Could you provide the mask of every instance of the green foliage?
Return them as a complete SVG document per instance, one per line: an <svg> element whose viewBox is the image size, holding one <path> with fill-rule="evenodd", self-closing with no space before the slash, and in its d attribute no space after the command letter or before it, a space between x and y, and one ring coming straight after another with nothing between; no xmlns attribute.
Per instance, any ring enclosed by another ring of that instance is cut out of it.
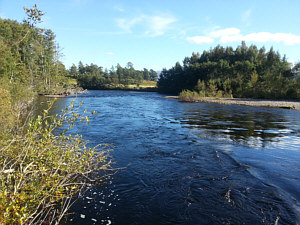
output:
<svg viewBox="0 0 300 225"><path fill-rule="evenodd" d="M183 101L193 102L198 100L203 97L206 97L202 95L204 94L203 93L199 93L195 91L185 90L183 90L179 95L179 99Z"/></svg>
<svg viewBox="0 0 300 225"><path fill-rule="evenodd" d="M98 66L94 64L86 65L85 66L79 61L78 68L73 64L69 71L70 76L77 79L80 86L87 89L113 89L117 88L126 89L133 84L136 87L140 87L146 79L148 81L153 81L153 82L157 80L157 74L152 68L149 72L146 68L142 71L134 69L133 65L130 61L124 68L118 64L116 68L112 67L110 71L107 70L103 71L103 68Z"/></svg>
<svg viewBox="0 0 300 225"><path fill-rule="evenodd" d="M66 135L67 130L79 123L85 121L89 121L89 116L84 114L79 114L72 101L71 106L66 108L61 115L51 118L48 114L49 109L44 111L43 115L29 123L27 130L22 133L15 135L13 139L6 141L0 145L0 180L1 184L0 195L0 224L51 224L58 223L71 205L75 195L82 191L90 185L98 181L99 171L109 168L110 164L107 160L108 155L108 151L103 149L100 151L95 148L87 148L81 136ZM54 135L58 130L62 130L62 128L66 128L60 134Z"/></svg>
<svg viewBox="0 0 300 225"><path fill-rule="evenodd" d="M108 168L110 164L107 160L108 152L103 145L100 149L86 147L86 144L81 136L67 135L67 130L81 122L89 121L89 114L79 114L73 103L63 111L60 115L52 117L48 115L49 109L28 124L21 124L22 115L26 110L36 93L42 94L49 93L56 94L65 92L69 88L75 88L77 84L76 80L68 77L69 73L59 59L59 49L55 41L55 36L52 31L35 27L41 20L43 13L35 5L32 9L24 8L28 17L22 24L15 21L0 19L0 136L0 224L57 224L61 219L75 199L74 197L91 185L98 181L99 172Z"/></svg>
<svg viewBox="0 0 300 225"><path fill-rule="evenodd" d="M207 85L204 81L198 80L198 82L193 91L189 90L184 90L179 93L179 99L183 101L192 101L190 102L198 101L202 98L207 97L224 98L224 97L228 98L232 98L232 96L230 92L226 92L221 90L218 90L217 86L218 82L218 80L209 80L208 84Z"/></svg>
<svg viewBox="0 0 300 225"><path fill-rule="evenodd" d="M1 126L0 131L0 138L4 138L4 135L8 133L9 130L13 127L15 118L14 115L11 104L11 101L10 92L0 87L0 100L1 98L0 105L0 122Z"/></svg>
<svg viewBox="0 0 300 225"><path fill-rule="evenodd" d="M6 79L7 85L11 84L22 85L40 94L52 92L61 92L61 89L65 88L66 84L61 82L62 78L67 79L68 72L59 60L60 51L58 45L55 41L55 35L51 30L38 28L34 26L40 22L44 13L35 6L31 9L25 8L24 9L28 17L22 24L8 19L4 20L0 18L0 78Z"/></svg>
<svg viewBox="0 0 300 225"><path fill-rule="evenodd" d="M10 83L7 78L0 78L0 124L1 124L0 129L0 139L8 136L17 129L21 121L21 116L25 113L29 103L30 103L33 98L34 94L30 88L24 84L18 81Z"/></svg>
<svg viewBox="0 0 300 225"><path fill-rule="evenodd" d="M279 53L274 51L272 47L267 53L265 48L258 49L255 45L247 46L244 42L234 50L232 47L225 47L218 46L208 51L204 51L201 55L193 53L191 57L186 57L183 61L183 67L178 62L170 70L164 69L161 74L158 84L159 91L166 93L177 94L184 90L194 90L202 96L226 96L256 98L287 98L300 99L297 88L297 84L296 73L292 73L290 64L286 61L286 57L281 58ZM296 65L293 70L296 71L298 67Z"/></svg>

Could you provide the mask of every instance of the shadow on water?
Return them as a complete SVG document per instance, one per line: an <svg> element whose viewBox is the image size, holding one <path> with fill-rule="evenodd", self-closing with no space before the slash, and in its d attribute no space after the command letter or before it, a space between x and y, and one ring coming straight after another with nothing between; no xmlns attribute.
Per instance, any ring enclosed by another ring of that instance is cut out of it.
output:
<svg viewBox="0 0 300 225"><path fill-rule="evenodd" d="M62 98L51 98L42 96L38 96L33 102L33 103L28 110L28 113L23 117L23 121L29 120L35 118L43 113L43 111L49 109L49 104L55 102L49 112L49 114L57 114L61 113L61 111L66 105L66 99Z"/></svg>
<svg viewBox="0 0 300 225"><path fill-rule="evenodd" d="M78 96L76 104L84 100L84 108L99 111L98 115L91 119L91 126L79 126L73 131L81 133L93 145L101 143L108 143L115 146L112 156L115 160L115 167L126 167L120 172L109 178L105 185L91 189L71 208L74 214L67 219L66 224L211 224L299 224L299 187L300 168L298 163L300 158L299 123L299 112L292 111L240 106L226 106L205 103L193 104L181 103L172 99L166 99L157 93L140 93L116 91L91 91L90 93ZM72 98L65 98L61 106L70 102Z"/></svg>

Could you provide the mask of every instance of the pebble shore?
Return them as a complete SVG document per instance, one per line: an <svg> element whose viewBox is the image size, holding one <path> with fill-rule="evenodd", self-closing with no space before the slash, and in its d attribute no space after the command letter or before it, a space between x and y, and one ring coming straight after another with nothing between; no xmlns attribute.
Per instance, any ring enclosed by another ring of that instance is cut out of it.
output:
<svg viewBox="0 0 300 225"><path fill-rule="evenodd" d="M205 102L212 103L225 104L244 105L251 106L270 107L300 110L300 103L299 101L281 100L272 100L252 99L232 98L219 98L207 97L204 97L200 98L196 98L198 99L190 102ZM166 98L170 98L179 99L178 96L166 96Z"/></svg>

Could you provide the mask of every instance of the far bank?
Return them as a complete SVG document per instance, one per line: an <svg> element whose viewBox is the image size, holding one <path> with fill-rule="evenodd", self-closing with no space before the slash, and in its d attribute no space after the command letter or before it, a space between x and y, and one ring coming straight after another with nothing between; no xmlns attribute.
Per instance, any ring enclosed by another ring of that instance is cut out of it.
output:
<svg viewBox="0 0 300 225"><path fill-rule="evenodd" d="M285 100L275 100L255 99L250 99L244 98L246 99L240 98L222 98L206 97L202 97L191 99L180 99L179 96L166 96L166 98L170 98L179 99L180 101L187 102L202 102L215 103L222 104L243 105L252 106L267 107L271 107L289 109L293 109L300 110L300 103L299 101Z"/></svg>

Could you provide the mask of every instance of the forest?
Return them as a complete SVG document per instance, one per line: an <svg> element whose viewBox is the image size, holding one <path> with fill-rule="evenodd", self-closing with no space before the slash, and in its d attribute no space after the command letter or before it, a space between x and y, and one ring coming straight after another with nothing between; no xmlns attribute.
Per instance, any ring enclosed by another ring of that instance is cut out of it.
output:
<svg viewBox="0 0 300 225"><path fill-rule="evenodd" d="M152 69L149 70L145 68L141 71L134 68L133 63L129 62L127 63L126 67L122 67L119 63L116 67L112 66L110 70L104 69L100 67L95 64L85 65L80 61L77 66L73 64L69 70L69 76L77 80L79 85L80 86L86 89L106 89L125 88L130 85L134 85L138 87L145 81L157 81L158 77L157 72Z"/></svg>
<svg viewBox="0 0 300 225"><path fill-rule="evenodd" d="M54 93L62 93L67 89L76 87L76 80L67 77L68 71L59 59L60 55L59 45L55 42L55 35L51 30L39 28L35 26L39 21L43 14L43 12L35 8L26 10L28 17L23 23L7 19L0 19L0 96L1 100L0 115L0 123L3 124L0 132L4 132L12 126L20 116L21 112L24 112L28 105L37 94Z"/></svg>
<svg viewBox="0 0 300 225"><path fill-rule="evenodd" d="M0 19L0 45L1 49L0 56L1 63L0 72L2 85L9 84L10 86L15 85L25 87L26 91L33 90L39 93L44 93L53 90L58 91L70 84L68 79L66 79L68 71L59 59L61 53L58 45L55 40L55 34L50 30L35 27L28 23L21 23L11 20L6 20Z"/></svg>
<svg viewBox="0 0 300 225"><path fill-rule="evenodd" d="M207 51L203 51L201 55L198 53L193 53L191 57L185 57L182 65L178 62L170 69L164 69L160 75L158 82L159 91L163 93L178 94L181 92L197 94L202 97L212 96L223 97L253 98L284 99L300 99L300 80L293 71L297 71L300 67L300 63L298 63L292 68L285 56L281 57L279 52L275 52L273 48L268 51L263 47L259 49L254 45L248 46L243 41L235 50L231 47L223 47L219 45Z"/></svg>

